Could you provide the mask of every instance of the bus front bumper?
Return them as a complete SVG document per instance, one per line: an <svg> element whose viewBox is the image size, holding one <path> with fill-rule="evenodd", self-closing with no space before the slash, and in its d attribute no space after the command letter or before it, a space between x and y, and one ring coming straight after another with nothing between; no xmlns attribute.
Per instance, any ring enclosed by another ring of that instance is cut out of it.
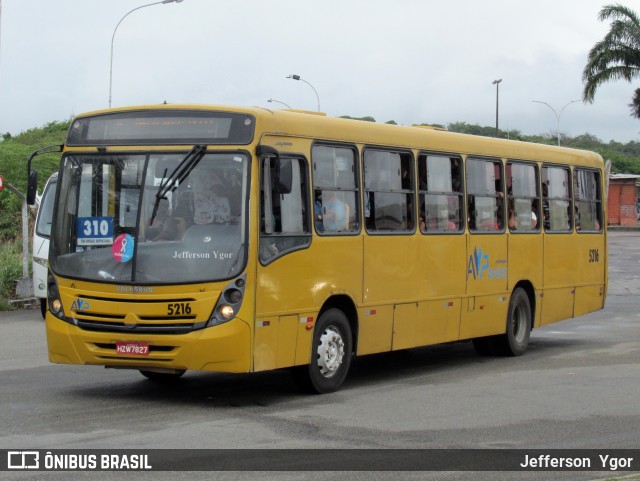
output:
<svg viewBox="0 0 640 481"><path fill-rule="evenodd" d="M109 367L141 369L157 368L173 370L197 370L236 373L249 372L251 368L251 340L249 324L237 318L224 324L187 333L167 335L86 331L59 319L47 311L46 326L49 360L54 363L66 364L103 365Z"/></svg>

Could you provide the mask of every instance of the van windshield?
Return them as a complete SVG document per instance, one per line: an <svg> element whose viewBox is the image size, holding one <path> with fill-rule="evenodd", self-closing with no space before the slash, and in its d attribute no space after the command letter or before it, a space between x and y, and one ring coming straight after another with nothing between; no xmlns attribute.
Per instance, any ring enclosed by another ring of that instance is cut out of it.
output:
<svg viewBox="0 0 640 481"><path fill-rule="evenodd" d="M37 218L36 231L37 235L48 238L51 234L51 229L55 196L56 186L56 179L52 178L47 184L41 200Z"/></svg>

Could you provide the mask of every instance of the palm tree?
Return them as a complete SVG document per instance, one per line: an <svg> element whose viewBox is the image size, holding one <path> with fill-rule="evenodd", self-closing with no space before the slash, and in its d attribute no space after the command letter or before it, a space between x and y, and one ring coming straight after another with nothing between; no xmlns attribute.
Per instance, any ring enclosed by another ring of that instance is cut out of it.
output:
<svg viewBox="0 0 640 481"><path fill-rule="evenodd" d="M640 88L639 88L635 90L632 102L629 106L631 109L631 116L638 118L640 118Z"/></svg>
<svg viewBox="0 0 640 481"><path fill-rule="evenodd" d="M587 64L583 71L583 80L585 84L583 95L583 101L592 103L597 89L600 85L613 80L623 79L629 81L636 77L640 77L640 17L632 10L620 4L604 6L599 15L599 21L612 20L610 30L601 41L595 44L589 53ZM640 118L640 89L636 89L632 104L630 104L632 116Z"/></svg>

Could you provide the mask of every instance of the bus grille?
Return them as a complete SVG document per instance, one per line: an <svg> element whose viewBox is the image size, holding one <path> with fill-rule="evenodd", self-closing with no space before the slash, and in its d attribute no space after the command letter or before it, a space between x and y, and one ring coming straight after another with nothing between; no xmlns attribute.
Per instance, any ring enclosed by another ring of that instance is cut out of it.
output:
<svg viewBox="0 0 640 481"><path fill-rule="evenodd" d="M169 299L150 299L133 301L121 299L110 299L84 295L83 299L87 301L91 308L80 311L72 312L72 318L68 320L83 330L89 331L123 333L166 334L184 334L204 328L208 321L208 314L205 320L198 320L204 317L197 314L203 310L202 302L191 298ZM189 314L170 316L155 313L162 312L166 314L167 304L191 304L194 310ZM103 303L107 303L111 306L120 303L121 307L120 313L109 313L101 312Z"/></svg>
<svg viewBox="0 0 640 481"><path fill-rule="evenodd" d="M128 325L123 322L106 322L102 321L78 319L76 318L74 324L84 330L90 331L111 332L145 333L150 334L185 334L205 327L206 321L201 322L183 323L149 323L132 325Z"/></svg>

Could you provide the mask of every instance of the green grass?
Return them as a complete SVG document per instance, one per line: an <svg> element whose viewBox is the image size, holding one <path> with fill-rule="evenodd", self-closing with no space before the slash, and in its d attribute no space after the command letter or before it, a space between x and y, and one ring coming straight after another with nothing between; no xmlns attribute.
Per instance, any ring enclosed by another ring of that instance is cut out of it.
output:
<svg viewBox="0 0 640 481"><path fill-rule="evenodd" d="M20 242L12 241L0 243L0 310L9 310L13 309L8 301L15 298L15 294L16 280L22 277L22 248Z"/></svg>

